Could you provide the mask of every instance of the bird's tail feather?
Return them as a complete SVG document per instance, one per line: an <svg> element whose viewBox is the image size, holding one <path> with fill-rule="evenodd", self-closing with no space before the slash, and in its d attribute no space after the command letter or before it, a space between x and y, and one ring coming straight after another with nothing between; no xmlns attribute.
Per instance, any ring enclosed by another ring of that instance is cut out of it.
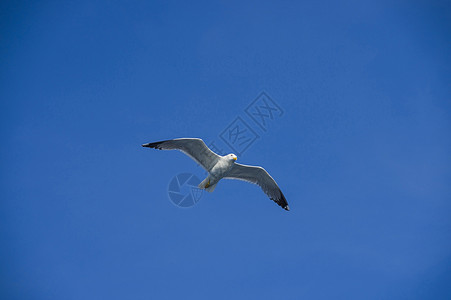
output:
<svg viewBox="0 0 451 300"><path fill-rule="evenodd" d="M202 189L206 189L209 185L209 183L210 179L208 177L204 179L198 186L198 188Z"/></svg>
<svg viewBox="0 0 451 300"><path fill-rule="evenodd" d="M217 185L217 183L215 184L210 186L206 188L206 191L211 192L209 193L213 192Z"/></svg>
<svg viewBox="0 0 451 300"><path fill-rule="evenodd" d="M209 192L213 192L217 184L217 183L213 185L210 185L210 178L206 177L198 186L198 188L203 189L204 189Z"/></svg>

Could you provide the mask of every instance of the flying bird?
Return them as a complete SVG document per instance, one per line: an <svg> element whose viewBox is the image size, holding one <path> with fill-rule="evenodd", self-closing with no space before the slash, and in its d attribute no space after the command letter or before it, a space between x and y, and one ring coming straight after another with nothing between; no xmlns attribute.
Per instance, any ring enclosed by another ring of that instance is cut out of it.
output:
<svg viewBox="0 0 451 300"><path fill-rule="evenodd" d="M275 181L268 173L265 169L259 166L252 166L236 163L238 157L234 154L230 154L223 156L218 155L206 146L202 139L196 138L181 138L144 144L141 146L162 150L179 150L190 157L208 172L208 176L200 183L198 187L212 193L220 180L224 178L240 180L256 184L263 190L268 197L284 209L289 211L289 207L285 197Z"/></svg>

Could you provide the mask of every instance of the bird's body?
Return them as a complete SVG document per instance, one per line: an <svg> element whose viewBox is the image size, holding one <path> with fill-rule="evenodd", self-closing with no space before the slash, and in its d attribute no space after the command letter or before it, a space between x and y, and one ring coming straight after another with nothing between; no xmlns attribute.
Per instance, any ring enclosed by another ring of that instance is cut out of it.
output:
<svg viewBox="0 0 451 300"><path fill-rule="evenodd" d="M209 149L201 139L193 138L183 138L144 144L141 146L163 150L178 150L188 155L200 165L208 172L208 176L199 184L199 188L212 192L221 179L234 179L246 181L255 184L259 185L268 196L285 210L289 210L288 204L282 192L274 180L262 167L254 166L249 166L236 163L237 158L235 154L230 154L223 156L218 155Z"/></svg>
<svg viewBox="0 0 451 300"><path fill-rule="evenodd" d="M225 156L221 156L216 163L209 173L206 179L199 184L199 188L203 188L212 193L215 188L217 183L228 174L233 167L236 160L236 155L230 154Z"/></svg>

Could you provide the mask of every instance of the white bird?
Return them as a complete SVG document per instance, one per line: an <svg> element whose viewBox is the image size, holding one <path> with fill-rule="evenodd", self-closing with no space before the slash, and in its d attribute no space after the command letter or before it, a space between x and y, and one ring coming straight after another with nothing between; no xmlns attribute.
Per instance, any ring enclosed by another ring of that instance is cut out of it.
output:
<svg viewBox="0 0 451 300"><path fill-rule="evenodd" d="M178 150L184 153L190 157L205 169L210 174L199 184L199 188L204 189L209 192L213 192L217 184L222 178L229 179L234 179L246 181L258 185L270 199L274 201L285 210L289 211L289 207L285 197L275 181L263 167L244 165L236 163L237 157L234 153L223 156L218 155L208 148L201 138L180 138L176 139L144 144L141 146L163 150Z"/></svg>

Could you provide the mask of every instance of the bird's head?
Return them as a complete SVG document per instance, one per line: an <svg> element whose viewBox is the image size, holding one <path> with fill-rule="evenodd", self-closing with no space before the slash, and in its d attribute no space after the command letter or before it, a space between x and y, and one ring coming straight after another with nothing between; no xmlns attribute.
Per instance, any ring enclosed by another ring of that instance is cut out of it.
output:
<svg viewBox="0 0 451 300"><path fill-rule="evenodd" d="M238 160L237 159L237 156L234 154L231 154L227 155L227 157L234 161Z"/></svg>

